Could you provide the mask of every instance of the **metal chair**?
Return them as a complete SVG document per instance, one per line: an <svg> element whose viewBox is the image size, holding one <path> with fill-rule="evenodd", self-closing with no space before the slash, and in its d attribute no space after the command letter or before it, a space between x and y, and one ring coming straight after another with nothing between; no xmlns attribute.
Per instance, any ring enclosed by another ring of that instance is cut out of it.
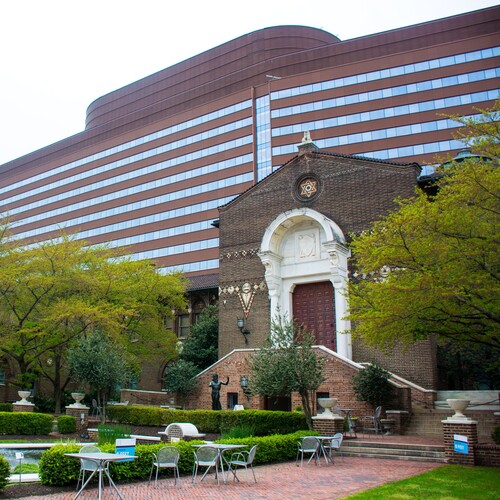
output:
<svg viewBox="0 0 500 500"><path fill-rule="evenodd" d="M244 467L248 473L248 466L251 469L255 483L256 479L253 467L253 463L258 445L254 445L249 451L245 450L233 453L228 463L230 470L233 474L233 480L239 480L236 473L237 467Z"/></svg>
<svg viewBox="0 0 500 500"><path fill-rule="evenodd" d="M307 463L309 464L312 459L315 458L315 465L318 461L318 456L320 448L320 442L318 438L310 436L304 438L298 442L298 448L296 460L297 466L298 466L299 453L301 457L300 464L301 467L303 464L303 460L304 454L312 454Z"/></svg>
<svg viewBox="0 0 500 500"><path fill-rule="evenodd" d="M328 451L329 457L332 463L334 462L332 455L332 450L335 450L337 454L338 452L340 455L340 449L343 439L343 433L336 433L329 442L325 443L324 446L325 451ZM342 456L344 459L343 455Z"/></svg>
<svg viewBox="0 0 500 500"><path fill-rule="evenodd" d="M92 415L95 416L101 416L101 406L99 406L96 400L97 399L92 399Z"/></svg>
<svg viewBox="0 0 500 500"><path fill-rule="evenodd" d="M376 434L382 433L382 428L380 420L381 415L382 411L382 406L378 406L375 410L374 415L368 416L363 416L363 433L366 433L366 431L372 431Z"/></svg>
<svg viewBox="0 0 500 500"><path fill-rule="evenodd" d="M156 467L155 486L157 485L158 473L160 468L173 468L174 472L175 484L177 483L177 479L181 480L180 479L178 464L180 453L178 449L174 446L165 446L160 448L157 453L153 453L152 461L152 465L148 485L151 481L151 478L154 470Z"/></svg>
<svg viewBox="0 0 500 500"><path fill-rule="evenodd" d="M76 489L79 490L80 481L83 485L85 482L85 473L89 472L94 475L99 469L98 463L91 460L85 459L80 459L81 466ZM80 449L80 453L100 453L101 451L97 446L93 445L85 445Z"/></svg>
<svg viewBox="0 0 500 500"><path fill-rule="evenodd" d="M194 483L196 479L199 467L207 467L201 479L202 482L203 480L211 468L214 467L217 481L219 485L218 463L219 457L219 452L218 448L213 447L209 445L205 445L199 447L194 453L194 462L193 477L192 482Z"/></svg>

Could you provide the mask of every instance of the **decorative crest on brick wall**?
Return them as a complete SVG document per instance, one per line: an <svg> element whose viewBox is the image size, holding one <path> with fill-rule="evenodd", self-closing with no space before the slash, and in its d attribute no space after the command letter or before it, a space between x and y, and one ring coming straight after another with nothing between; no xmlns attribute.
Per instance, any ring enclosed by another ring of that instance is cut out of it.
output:
<svg viewBox="0 0 500 500"><path fill-rule="evenodd" d="M221 253L219 259L220 260L229 260L237 258L242 258L255 255L259 250L259 248L253 248L249 249L245 249L237 251Z"/></svg>
<svg viewBox="0 0 500 500"><path fill-rule="evenodd" d="M266 290L266 285L265 280L261 282L252 284L246 281L241 287L238 285L230 285L219 287L219 297L221 298L225 295L236 295L238 298L242 307L245 319L247 318L251 309L254 297L257 292Z"/></svg>

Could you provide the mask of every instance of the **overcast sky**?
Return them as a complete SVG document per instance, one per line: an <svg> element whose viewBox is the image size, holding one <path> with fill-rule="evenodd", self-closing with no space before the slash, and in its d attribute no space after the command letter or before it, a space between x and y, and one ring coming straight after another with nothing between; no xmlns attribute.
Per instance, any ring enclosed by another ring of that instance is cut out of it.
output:
<svg viewBox="0 0 500 500"><path fill-rule="evenodd" d="M68 137L84 129L86 108L92 101L105 94L225 42L255 30L278 25L304 25L323 29L345 40L496 5L499 1L477 0L261 0L246 1L230 0L135 0L0 0L0 165L11 160Z"/></svg>

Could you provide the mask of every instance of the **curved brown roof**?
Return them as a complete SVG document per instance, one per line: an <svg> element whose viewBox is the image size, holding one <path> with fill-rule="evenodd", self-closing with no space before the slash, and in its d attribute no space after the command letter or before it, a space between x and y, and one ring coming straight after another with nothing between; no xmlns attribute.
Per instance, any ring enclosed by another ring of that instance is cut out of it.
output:
<svg viewBox="0 0 500 500"><path fill-rule="evenodd" d="M265 63L281 56L335 43L340 41L336 36L319 29L302 26L278 26L255 31L218 46L108 94L94 101L87 109L86 129L96 127L131 113L146 109L156 106L167 108L189 100L193 106L193 97L201 101L204 94L214 99L214 92L219 92L222 96L250 85L264 82L266 72L272 67ZM221 87L221 78L225 81Z"/></svg>

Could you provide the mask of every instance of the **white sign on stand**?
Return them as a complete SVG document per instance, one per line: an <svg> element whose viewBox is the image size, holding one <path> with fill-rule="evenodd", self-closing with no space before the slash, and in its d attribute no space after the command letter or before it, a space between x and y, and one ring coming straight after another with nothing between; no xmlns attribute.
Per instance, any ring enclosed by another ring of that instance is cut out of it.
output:
<svg viewBox="0 0 500 500"><path fill-rule="evenodd" d="M116 439L116 449L115 453L120 454L126 456L134 456L135 454L136 438L125 438L123 439ZM119 462L133 461L133 458L128 459L124 459Z"/></svg>

